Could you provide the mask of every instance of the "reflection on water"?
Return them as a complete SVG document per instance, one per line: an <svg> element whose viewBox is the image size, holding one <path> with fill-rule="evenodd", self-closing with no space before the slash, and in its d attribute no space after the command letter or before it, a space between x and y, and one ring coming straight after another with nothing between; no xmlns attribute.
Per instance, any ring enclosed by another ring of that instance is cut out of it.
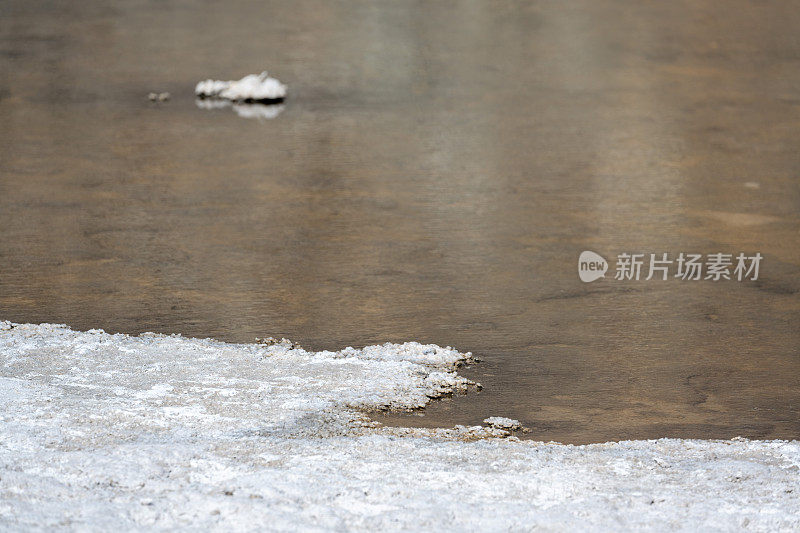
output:
<svg viewBox="0 0 800 533"><path fill-rule="evenodd" d="M284 109L284 104L239 103L235 103L228 100L212 99L195 99L195 103L198 108L211 110L220 109L231 108L239 117L246 118L267 119L268 120L276 118Z"/></svg>
<svg viewBox="0 0 800 533"><path fill-rule="evenodd" d="M0 49L0 316L16 321L53 322L134 333L149 330L242 341L268 335L286 336L314 349L414 339L471 350L485 361L467 373L484 384L483 392L433 405L422 415L391 415L385 421L432 425L473 424L490 415L510 416L533 428L532 437L576 442L647 437L800 437L800 299L799 70L800 44L793 38L800 14L791 4L738 2L721 12L713 2L642 4L635 2L530 3L276 2L203 5L175 0L151 4L100 2L42 4L5 1ZM609 257L621 252L763 253L761 280L752 283L579 281L574 264L583 249ZM234 113L198 110L191 89L211 73L231 77L265 68L289 84L293 93L278 120L243 120ZM172 94L171 101L153 105L146 95L155 89Z"/></svg>

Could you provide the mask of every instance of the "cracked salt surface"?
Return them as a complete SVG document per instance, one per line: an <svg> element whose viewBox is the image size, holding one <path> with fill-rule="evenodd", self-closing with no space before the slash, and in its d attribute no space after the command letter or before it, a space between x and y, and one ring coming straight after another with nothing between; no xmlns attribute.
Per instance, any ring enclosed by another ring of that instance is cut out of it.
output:
<svg viewBox="0 0 800 533"><path fill-rule="evenodd" d="M104 531L113 529L316 530L432 529L659 530L723 530L788 531L800 529L800 443L780 441L713 441L668 439L575 446L517 440L500 427L514 421L493 417L494 426L432 430L379 427L362 414L361 409L418 408L433 398L472 386L454 370L470 357L448 348L412 343L312 353L285 343L238 345L206 340L148 334L137 337L73 331L60 325L0 325L0 529L74 529Z"/></svg>

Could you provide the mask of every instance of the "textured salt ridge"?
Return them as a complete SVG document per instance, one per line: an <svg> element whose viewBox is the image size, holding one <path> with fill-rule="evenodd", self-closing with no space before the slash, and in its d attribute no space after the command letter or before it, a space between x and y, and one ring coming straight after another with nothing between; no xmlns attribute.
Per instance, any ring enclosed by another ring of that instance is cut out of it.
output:
<svg viewBox="0 0 800 533"><path fill-rule="evenodd" d="M490 428L427 430L373 427L355 408L418 407L434 395L466 385L452 370L468 358L454 350L413 343L313 353L287 343L242 345L151 334L138 337L72 331L63 326L0 324L0 529L74 529L104 531L112 529L321 530L429 529L504 530L714 530L793 531L800 527L799 489L800 447L797 442L662 440L573 446L481 437L508 433Z"/></svg>
<svg viewBox="0 0 800 533"><path fill-rule="evenodd" d="M259 74L248 75L238 80L223 81L210 79L199 82L195 88L195 94L200 98L216 98L239 102L281 101L286 97L287 87L276 79L269 76L266 71Z"/></svg>
<svg viewBox="0 0 800 533"><path fill-rule="evenodd" d="M416 343L390 344L338 351L309 352L282 344L228 344L212 340L150 334L133 337L120 334L111 335L98 330L75 332L62 325L16 325L6 322L0 324L5 333L0 339L4 375L21 376L41 384L59 384L71 391L90 390L94 398L123 398L140 410L175 402L171 415L196 412L229 428L234 424L250 428L253 417L258 417L264 432L270 427L304 430L298 420L307 419L313 431L321 430L313 420L328 420L326 431L364 419L355 409L414 409L424 407L430 399L456 392L466 391L471 382L455 373L456 366L470 360L471 356L452 349ZM105 408L101 401L96 408Z"/></svg>

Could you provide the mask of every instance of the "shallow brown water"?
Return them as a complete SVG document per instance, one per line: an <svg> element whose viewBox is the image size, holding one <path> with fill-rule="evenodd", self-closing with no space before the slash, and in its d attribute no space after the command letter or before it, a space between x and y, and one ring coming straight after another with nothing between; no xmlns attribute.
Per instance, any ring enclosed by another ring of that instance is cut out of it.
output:
<svg viewBox="0 0 800 533"><path fill-rule="evenodd" d="M5 0L0 8L0 317L19 322L51 322L130 333L152 330L246 342L263 335L286 336L314 349L417 339L472 351L484 362L465 373L485 385L484 391L437 403L419 414L377 417L388 423L453 426L497 415L519 418L537 439L582 442L670 436L800 438L800 39L800 12L794 2L677 2L307 2L127 2L35 3ZM764 257L758 282L600 281L584 285L576 275L577 256L588 248L613 259L620 252L760 252ZM199 110L191 93L195 82L208 77L229 79L266 69L291 87L283 112L272 120L244 119L229 109ZM146 99L150 91L171 91L172 101L155 105Z"/></svg>

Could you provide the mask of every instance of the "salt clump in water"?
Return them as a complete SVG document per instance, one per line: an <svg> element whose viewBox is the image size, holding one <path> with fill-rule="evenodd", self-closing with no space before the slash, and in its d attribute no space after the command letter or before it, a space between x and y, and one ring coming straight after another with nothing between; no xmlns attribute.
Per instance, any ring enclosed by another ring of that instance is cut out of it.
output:
<svg viewBox="0 0 800 533"><path fill-rule="evenodd" d="M218 98L238 102L280 102L286 97L287 87L276 79L271 77L265 71L260 74L254 74L248 75L239 80L225 81L209 79L198 83L195 88L195 94L200 98Z"/></svg>
<svg viewBox="0 0 800 533"><path fill-rule="evenodd" d="M484 419L484 423L491 427L500 429L509 430L517 430L521 428L521 424L518 420L502 417L495 416Z"/></svg>

